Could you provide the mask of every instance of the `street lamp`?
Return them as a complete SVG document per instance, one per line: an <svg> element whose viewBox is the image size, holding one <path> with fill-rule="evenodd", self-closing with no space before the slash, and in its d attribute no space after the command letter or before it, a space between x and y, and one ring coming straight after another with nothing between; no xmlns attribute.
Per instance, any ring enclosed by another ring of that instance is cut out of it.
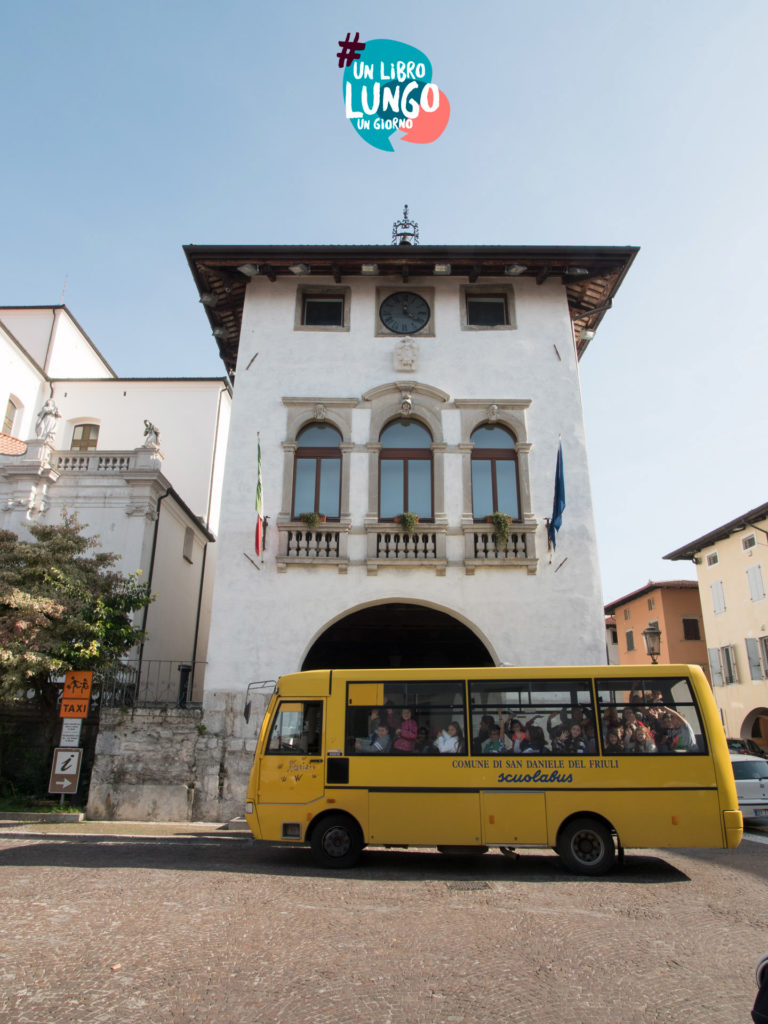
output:
<svg viewBox="0 0 768 1024"><path fill-rule="evenodd" d="M642 633L645 644L647 655L651 658L652 664L657 664L657 660L660 654L661 638L661 632L657 625L649 625Z"/></svg>

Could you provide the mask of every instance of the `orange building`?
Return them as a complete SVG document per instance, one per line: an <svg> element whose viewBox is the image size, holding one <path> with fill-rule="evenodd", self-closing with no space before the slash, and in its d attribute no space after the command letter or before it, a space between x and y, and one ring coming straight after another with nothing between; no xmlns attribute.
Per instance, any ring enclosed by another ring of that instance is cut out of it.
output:
<svg viewBox="0 0 768 1024"><path fill-rule="evenodd" d="M676 580L672 581L649 582L643 587L605 606L605 615L615 617L615 627L617 634L619 664L644 665L652 663L646 651L643 632L648 626L656 625L661 633L661 648L658 663L683 663L700 665L709 679L709 673L706 644L702 623L702 612L697 581Z"/></svg>

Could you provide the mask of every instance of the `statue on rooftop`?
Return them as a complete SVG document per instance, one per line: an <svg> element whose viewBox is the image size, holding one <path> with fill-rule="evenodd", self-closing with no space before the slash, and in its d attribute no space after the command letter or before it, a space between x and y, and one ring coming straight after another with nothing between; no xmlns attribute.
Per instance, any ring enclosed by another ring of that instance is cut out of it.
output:
<svg viewBox="0 0 768 1024"><path fill-rule="evenodd" d="M56 428L56 419L61 418L61 414L57 408L51 396L44 404L38 413L36 423L36 434L37 438L43 441L47 441L54 435Z"/></svg>
<svg viewBox="0 0 768 1024"><path fill-rule="evenodd" d="M143 447L151 449L155 449L159 448L159 429L147 419L145 419L144 424L145 428L144 433L145 440L143 444Z"/></svg>

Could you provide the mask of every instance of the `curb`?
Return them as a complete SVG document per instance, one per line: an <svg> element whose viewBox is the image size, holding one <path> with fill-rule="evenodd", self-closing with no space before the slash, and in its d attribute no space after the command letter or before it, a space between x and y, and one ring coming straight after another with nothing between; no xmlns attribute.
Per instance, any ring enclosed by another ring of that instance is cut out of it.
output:
<svg viewBox="0 0 768 1024"><path fill-rule="evenodd" d="M34 812L21 812L17 813L7 812L0 812L0 821L44 822L55 823L79 823L85 821L85 814L82 812L54 812L50 813Z"/></svg>

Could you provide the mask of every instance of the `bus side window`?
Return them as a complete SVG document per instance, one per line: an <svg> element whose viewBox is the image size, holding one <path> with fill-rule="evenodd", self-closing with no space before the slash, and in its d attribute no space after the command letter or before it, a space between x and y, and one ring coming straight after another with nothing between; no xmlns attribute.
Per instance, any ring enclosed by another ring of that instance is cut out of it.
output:
<svg viewBox="0 0 768 1024"><path fill-rule="evenodd" d="M705 747L699 715L688 680L680 677L655 677L651 679L612 680L598 681L597 687L601 714L601 732L604 754L611 756L622 754L657 754L704 753Z"/></svg>

